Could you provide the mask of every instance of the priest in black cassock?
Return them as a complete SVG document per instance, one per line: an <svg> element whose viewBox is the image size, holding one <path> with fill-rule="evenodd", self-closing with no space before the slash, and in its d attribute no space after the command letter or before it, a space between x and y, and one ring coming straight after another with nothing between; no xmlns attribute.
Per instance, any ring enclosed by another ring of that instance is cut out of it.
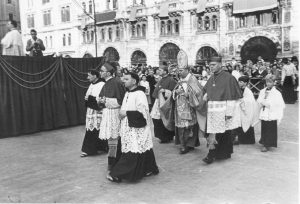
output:
<svg viewBox="0 0 300 204"><path fill-rule="evenodd" d="M155 137L159 138L161 143L167 143L174 139L173 138L176 132L172 131L169 131L169 130L165 128L164 124L161 118L160 111L160 106L161 106L159 98L159 93L162 93L165 98L165 99L169 98L171 94L177 83L173 77L169 75L168 71L168 67L165 65L161 65L157 71L158 73L162 78L156 85L156 86L152 95L155 99L154 105L153 105L151 113L151 116L153 120Z"/></svg>
<svg viewBox="0 0 300 204"><path fill-rule="evenodd" d="M231 135L231 131L236 128L240 127L241 122L240 117L240 109L239 107L241 102L242 94L238 83L234 76L222 70L221 63L222 60L221 57L212 57L209 65L211 70L213 74L209 79L206 84L203 91L207 93L204 95L204 99L207 100L208 105L207 116L207 123L206 132L208 136L207 139L209 150L208 156L202 160L208 164L212 163L216 159L226 159L231 158L231 154L233 153L233 145Z"/></svg>
<svg viewBox="0 0 300 204"><path fill-rule="evenodd" d="M137 86L139 81L139 76L134 73L130 72L125 74L123 78L125 85L128 90L125 95L119 115L121 119L120 135L122 147L122 153L121 157L118 161L112 168L110 172L107 176L107 179L114 182L119 182L123 179L130 181L135 181L140 179L145 176L158 174L159 171L157 167L153 150L151 125L151 120L149 112L148 103L145 93Z"/></svg>
<svg viewBox="0 0 300 204"><path fill-rule="evenodd" d="M108 153L108 172L119 158L120 154L120 150L119 133L120 123L119 112L125 93L125 88L119 77L114 77L115 68L109 63L105 63L100 70L101 77L106 81L100 93L99 98L99 105L103 107L103 113L101 122L100 127L99 138L102 140L107 140L109 148Z"/></svg>
<svg viewBox="0 0 300 204"><path fill-rule="evenodd" d="M86 131L82 146L82 150L81 157L84 157L97 154L100 150L107 152L108 150L107 140L101 140L97 137L99 136L100 125L102 117L102 111L99 107L97 103L98 98L102 88L105 83L103 81L99 76L99 72L95 70L88 70L88 79L91 83L86 93L85 98L85 104L87 108L86 117Z"/></svg>

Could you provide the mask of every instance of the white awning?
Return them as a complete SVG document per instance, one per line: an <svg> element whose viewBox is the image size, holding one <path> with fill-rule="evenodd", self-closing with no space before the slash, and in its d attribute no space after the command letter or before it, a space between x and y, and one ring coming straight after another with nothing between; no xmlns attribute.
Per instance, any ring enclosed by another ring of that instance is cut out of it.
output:
<svg viewBox="0 0 300 204"><path fill-rule="evenodd" d="M234 0L233 3L233 12L234 14L243 13L247 13L252 12L265 10L272 9L278 7L278 3L277 0Z"/></svg>
<svg viewBox="0 0 300 204"><path fill-rule="evenodd" d="M137 7L132 7L130 13L129 21L132 22L132 21L136 21L136 17Z"/></svg>
<svg viewBox="0 0 300 204"><path fill-rule="evenodd" d="M169 2L164 2L166 3L162 3L160 6L160 10L159 17L168 17L169 15L168 16L169 10Z"/></svg>
<svg viewBox="0 0 300 204"><path fill-rule="evenodd" d="M196 13L201 13L205 12L205 11L207 0L198 0L197 8Z"/></svg>

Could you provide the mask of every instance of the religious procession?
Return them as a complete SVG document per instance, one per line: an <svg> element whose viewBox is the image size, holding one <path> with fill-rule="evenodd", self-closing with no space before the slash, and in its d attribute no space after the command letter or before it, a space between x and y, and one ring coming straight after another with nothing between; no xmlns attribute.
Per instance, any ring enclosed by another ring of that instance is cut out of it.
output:
<svg viewBox="0 0 300 204"><path fill-rule="evenodd" d="M0 162L4 164L0 169L0 202L27 203L34 202L45 203L204 203L214 204L229 203L298 203L298 172L299 104L298 43L294 36L296 32L294 2L286 0L254 1L250 3L245 0L219 1L212 0L180 1L165 0L161 1L89 1L65 0L57 9L56 0L43 0L36 5L31 1L15 1L0 1L0 7L17 13L1 16L7 23L0 28L1 47L0 60ZM38 19L41 6L43 11ZM53 18L56 14L62 17Z"/></svg>

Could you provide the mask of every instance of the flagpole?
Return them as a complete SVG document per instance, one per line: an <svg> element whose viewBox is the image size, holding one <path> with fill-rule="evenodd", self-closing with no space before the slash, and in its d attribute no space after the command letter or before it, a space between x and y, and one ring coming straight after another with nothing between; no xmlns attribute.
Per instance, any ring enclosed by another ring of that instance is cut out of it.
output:
<svg viewBox="0 0 300 204"><path fill-rule="evenodd" d="M96 58L98 56L97 49L97 30L96 25L97 27L96 22L97 24L96 19L95 4L95 0L93 0L93 4L94 18L94 28L95 42L95 50Z"/></svg>

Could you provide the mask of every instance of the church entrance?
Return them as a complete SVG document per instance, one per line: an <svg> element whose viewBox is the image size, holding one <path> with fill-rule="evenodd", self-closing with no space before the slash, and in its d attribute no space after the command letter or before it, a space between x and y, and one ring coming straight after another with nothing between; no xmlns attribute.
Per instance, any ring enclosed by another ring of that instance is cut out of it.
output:
<svg viewBox="0 0 300 204"><path fill-rule="evenodd" d="M216 56L218 56L218 54L215 49L212 49L214 48L207 46L203 46L205 47L201 47L198 51L196 57L196 64L203 65L207 64L206 63L206 62L209 63L211 57Z"/></svg>
<svg viewBox="0 0 300 204"><path fill-rule="evenodd" d="M118 62L120 58L119 55L118 51L116 49L112 47L109 47L104 51L103 56L105 56L107 61L112 62Z"/></svg>
<svg viewBox="0 0 300 204"><path fill-rule="evenodd" d="M161 48L159 54L159 64L163 64L161 63L166 62L168 64L177 64L177 55L179 52L180 48L176 45L172 43L165 43Z"/></svg>
<svg viewBox="0 0 300 204"><path fill-rule="evenodd" d="M133 65L137 65L141 64L142 65L146 65L147 59L145 53L139 50L135 51L134 51L131 57L131 64Z"/></svg>
<svg viewBox="0 0 300 204"><path fill-rule="evenodd" d="M258 56L261 56L264 60L272 62L276 57L277 55L277 51L276 44L271 40L265 37L261 36L257 36L257 37L250 38L249 40L245 42L241 49L241 55L242 63L246 63L247 60L252 60L255 64L257 61Z"/></svg>

